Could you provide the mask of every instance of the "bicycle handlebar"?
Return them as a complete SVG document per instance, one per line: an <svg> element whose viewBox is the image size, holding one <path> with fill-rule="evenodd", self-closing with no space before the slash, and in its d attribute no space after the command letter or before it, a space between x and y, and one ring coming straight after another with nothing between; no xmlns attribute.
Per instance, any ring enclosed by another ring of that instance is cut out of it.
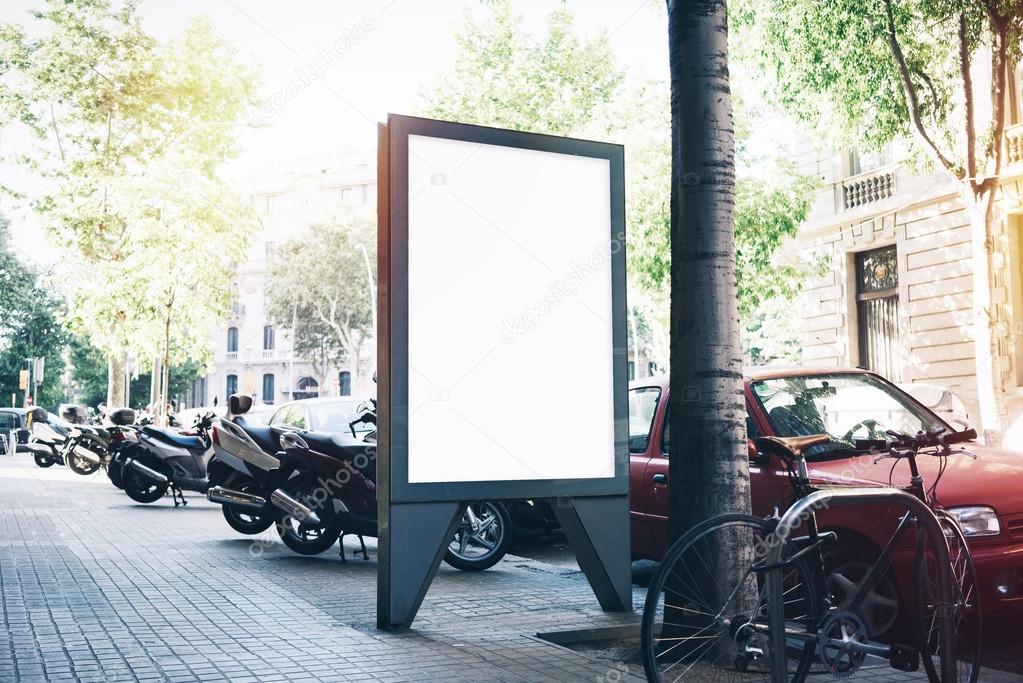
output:
<svg viewBox="0 0 1023 683"><path fill-rule="evenodd" d="M932 447L941 449L932 454L940 456L949 455L948 447L955 444L971 441L977 439L977 432L973 429L945 434L943 428L932 432L921 431L915 435L910 435L893 430L889 430L885 433L892 438L885 440L857 440L856 444L858 449L873 451L885 451L883 457L906 457L910 454L916 455L920 449Z"/></svg>

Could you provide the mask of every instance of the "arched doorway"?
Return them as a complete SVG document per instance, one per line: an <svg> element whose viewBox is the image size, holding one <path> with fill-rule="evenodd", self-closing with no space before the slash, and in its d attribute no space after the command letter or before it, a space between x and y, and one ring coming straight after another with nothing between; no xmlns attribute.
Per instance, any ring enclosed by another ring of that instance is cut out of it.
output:
<svg viewBox="0 0 1023 683"><path fill-rule="evenodd" d="M312 377L303 377L298 381L292 398L294 400L310 398L314 398L319 395L318 382Z"/></svg>

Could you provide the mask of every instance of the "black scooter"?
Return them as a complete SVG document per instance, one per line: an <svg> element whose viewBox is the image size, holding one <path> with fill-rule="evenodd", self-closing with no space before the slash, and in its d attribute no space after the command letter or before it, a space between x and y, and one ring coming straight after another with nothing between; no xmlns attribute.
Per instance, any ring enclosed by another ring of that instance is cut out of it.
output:
<svg viewBox="0 0 1023 683"><path fill-rule="evenodd" d="M226 518L232 523L226 508L231 507L235 514L248 514L254 528L266 529L275 520L281 540L296 553L311 555L322 553L347 534L359 537L363 559L368 559L363 537L377 537L376 460L375 431L361 439L357 437L356 424L376 424L375 401L365 406L360 416L349 425L352 434L299 431L281 431L245 426L243 416L252 404L248 396L232 396L229 400L229 414L216 425L214 443L216 463L211 469L231 468L245 488L217 485L208 489L208 499L224 504ZM466 571L480 571L494 565L506 554L511 540L511 521L507 509L500 503L485 501L470 504L444 558L450 565ZM345 560L343 542L340 556Z"/></svg>
<svg viewBox="0 0 1023 683"><path fill-rule="evenodd" d="M143 426L139 432L139 442L125 450L120 475L123 491L136 502L151 503L159 499L170 489L175 507L187 505L183 491L188 490L205 494L210 485L207 476L207 464L212 454L210 428L215 417L212 412L198 417L191 434L180 433L174 430Z"/></svg>

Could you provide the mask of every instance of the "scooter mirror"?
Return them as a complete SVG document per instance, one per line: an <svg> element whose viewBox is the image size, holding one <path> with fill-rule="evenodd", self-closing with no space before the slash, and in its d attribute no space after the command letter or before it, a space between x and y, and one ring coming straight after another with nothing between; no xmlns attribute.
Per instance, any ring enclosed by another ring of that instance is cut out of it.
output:
<svg viewBox="0 0 1023 683"><path fill-rule="evenodd" d="M247 412L252 407L252 396L233 394L228 399L229 407L229 413L234 416L241 415Z"/></svg>

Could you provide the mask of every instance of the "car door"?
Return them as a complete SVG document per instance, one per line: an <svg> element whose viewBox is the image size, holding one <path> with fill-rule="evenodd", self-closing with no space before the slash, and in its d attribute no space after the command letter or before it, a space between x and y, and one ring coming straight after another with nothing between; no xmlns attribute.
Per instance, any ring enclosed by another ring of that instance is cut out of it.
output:
<svg viewBox="0 0 1023 683"><path fill-rule="evenodd" d="M634 557L650 557L652 550L652 539L648 525L650 504L648 500L649 494L644 475L655 446L653 442L659 425L659 408L662 391L658 386L633 388L629 392L630 507L630 528L632 553Z"/></svg>
<svg viewBox="0 0 1023 683"><path fill-rule="evenodd" d="M5 454L13 454L17 439L16 432L20 425L16 414L12 411L6 411L0 410L0 435L3 435L3 442L0 446L3 450Z"/></svg>
<svg viewBox="0 0 1023 683"><path fill-rule="evenodd" d="M658 559L662 558L668 546L668 502L669 470L668 451L670 440L670 432L667 421L667 401L665 401L661 414L659 430L652 446L656 449L648 461L642 479L647 490L646 505L641 511L645 517L651 540L651 558ZM754 511L757 512L758 492L762 488L762 480L766 474L760 466L750 461L751 491L754 503ZM747 429L747 442L754 441L760 433L747 407L746 425Z"/></svg>

